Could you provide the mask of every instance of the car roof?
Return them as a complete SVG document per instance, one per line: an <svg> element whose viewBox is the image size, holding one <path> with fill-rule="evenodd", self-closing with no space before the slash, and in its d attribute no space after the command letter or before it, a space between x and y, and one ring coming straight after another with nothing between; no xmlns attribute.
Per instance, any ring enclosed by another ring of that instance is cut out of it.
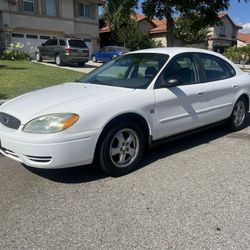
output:
<svg viewBox="0 0 250 250"><path fill-rule="evenodd" d="M167 47L165 48L154 48L139 50L131 52L129 53L154 53L165 54L173 56L177 54L184 53L192 52L201 53L205 53L212 54L217 56L221 56L220 54L215 52L203 49L196 48L184 47Z"/></svg>
<svg viewBox="0 0 250 250"><path fill-rule="evenodd" d="M79 40L84 41L84 40L80 38L68 37L55 37L57 38L52 38L48 40L55 39L69 40Z"/></svg>

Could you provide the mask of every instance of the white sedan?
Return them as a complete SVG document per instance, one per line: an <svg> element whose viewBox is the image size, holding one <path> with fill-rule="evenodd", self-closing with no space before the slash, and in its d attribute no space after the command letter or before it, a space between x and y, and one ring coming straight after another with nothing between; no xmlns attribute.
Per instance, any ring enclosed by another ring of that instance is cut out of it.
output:
<svg viewBox="0 0 250 250"><path fill-rule="evenodd" d="M119 176L133 171L139 163L146 147L212 124L226 121L228 127L235 131L242 129L246 122L250 96L250 76L242 71L223 56L206 50L186 48L163 48L159 49L150 49L132 52L109 63L104 65L82 78L77 82L71 82L43 89L25 94L7 102L0 107L0 152L6 156L32 167L52 169L69 167L92 163L94 159L98 159L103 170L110 175Z"/></svg>

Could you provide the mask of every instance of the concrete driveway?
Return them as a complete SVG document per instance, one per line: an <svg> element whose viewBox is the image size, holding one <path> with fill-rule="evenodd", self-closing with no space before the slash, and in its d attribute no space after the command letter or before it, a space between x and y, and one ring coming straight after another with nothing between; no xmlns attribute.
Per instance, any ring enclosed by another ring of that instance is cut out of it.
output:
<svg viewBox="0 0 250 250"><path fill-rule="evenodd" d="M84 65L86 66L80 67L76 66L78 65L66 66L60 66L60 68L68 69L71 70L80 72L84 73L88 73L101 66L104 63L95 63L91 61L88 62ZM41 64L42 64L54 67L59 67L53 62L41 62Z"/></svg>

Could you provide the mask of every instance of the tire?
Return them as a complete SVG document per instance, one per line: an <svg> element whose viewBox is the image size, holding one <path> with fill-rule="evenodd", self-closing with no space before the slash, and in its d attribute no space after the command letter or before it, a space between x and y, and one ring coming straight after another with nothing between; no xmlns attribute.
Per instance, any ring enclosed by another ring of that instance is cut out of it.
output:
<svg viewBox="0 0 250 250"><path fill-rule="evenodd" d="M97 60L95 56L92 56L92 62L97 62Z"/></svg>
<svg viewBox="0 0 250 250"><path fill-rule="evenodd" d="M63 66L63 62L61 57L58 53L55 57L55 62L57 66Z"/></svg>
<svg viewBox="0 0 250 250"><path fill-rule="evenodd" d="M85 62L78 62L78 66L81 67L85 66Z"/></svg>
<svg viewBox="0 0 250 250"><path fill-rule="evenodd" d="M36 61L38 62L42 62L42 58L39 52L37 52L36 55Z"/></svg>
<svg viewBox="0 0 250 250"><path fill-rule="evenodd" d="M103 140L101 144L100 153L99 159L101 167L106 174L116 177L124 175L136 169L143 155L145 147L145 136L142 129L136 124L124 122L120 124L113 127L106 135Z"/></svg>
<svg viewBox="0 0 250 250"><path fill-rule="evenodd" d="M242 97L238 99L234 107L231 115L229 119L229 125L231 130L233 131L237 131L241 130L245 126L247 118L248 107L248 103L246 99L247 98Z"/></svg>

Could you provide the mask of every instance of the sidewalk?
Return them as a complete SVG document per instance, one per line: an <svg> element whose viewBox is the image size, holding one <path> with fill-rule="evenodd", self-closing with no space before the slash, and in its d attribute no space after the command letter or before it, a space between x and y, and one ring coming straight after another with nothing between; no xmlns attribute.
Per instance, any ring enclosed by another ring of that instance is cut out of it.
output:
<svg viewBox="0 0 250 250"><path fill-rule="evenodd" d="M101 66L104 63L95 63L91 61L87 62L84 67L79 67L74 65L70 66L57 66L55 63L51 62L38 62L34 61L34 62L39 63L50 66L55 67L71 70L76 71L83 73L88 73Z"/></svg>

